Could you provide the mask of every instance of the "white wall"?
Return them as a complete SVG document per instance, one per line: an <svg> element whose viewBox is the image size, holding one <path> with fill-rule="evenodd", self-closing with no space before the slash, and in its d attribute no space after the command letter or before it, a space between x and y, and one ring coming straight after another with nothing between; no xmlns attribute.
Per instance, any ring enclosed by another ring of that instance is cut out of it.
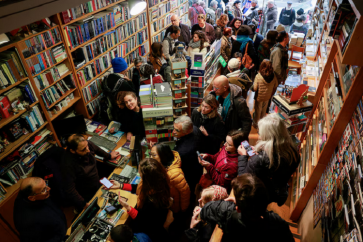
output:
<svg viewBox="0 0 363 242"><path fill-rule="evenodd" d="M298 229L298 233L301 234L302 238L301 242L321 242L322 234L320 222L320 220L314 230L313 223L313 196L311 196L301 216L300 217L298 224L299 225Z"/></svg>

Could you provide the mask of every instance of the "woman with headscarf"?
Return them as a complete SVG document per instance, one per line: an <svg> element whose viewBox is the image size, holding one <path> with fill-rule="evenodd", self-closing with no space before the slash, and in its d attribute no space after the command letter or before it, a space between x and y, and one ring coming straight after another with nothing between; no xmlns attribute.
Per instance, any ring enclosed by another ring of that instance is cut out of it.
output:
<svg viewBox="0 0 363 242"><path fill-rule="evenodd" d="M237 0L233 3L232 12L235 18L242 18L241 2L240 0Z"/></svg>

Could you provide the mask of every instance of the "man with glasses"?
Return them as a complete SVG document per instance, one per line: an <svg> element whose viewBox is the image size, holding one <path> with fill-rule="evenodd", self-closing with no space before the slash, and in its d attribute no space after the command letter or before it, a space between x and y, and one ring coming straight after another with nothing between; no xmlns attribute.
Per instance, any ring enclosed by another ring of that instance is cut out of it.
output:
<svg viewBox="0 0 363 242"><path fill-rule="evenodd" d="M220 105L219 110L218 110L222 118L225 123L226 130L227 132L240 129L244 134L246 139L248 139L248 136L251 130L252 120L246 100L242 96L242 89L236 85L230 84L226 76L222 75L213 80L213 90L209 93L215 95Z"/></svg>
<svg viewBox="0 0 363 242"><path fill-rule="evenodd" d="M74 134L68 138L68 142L67 149L62 158L61 167L64 177L64 188L67 198L72 205L74 205L77 213L81 211L90 204L87 203L95 194L101 185L99 181L100 179L95 155L102 157L106 160L115 159L120 153L113 151L109 154L90 141L87 141L82 135Z"/></svg>
<svg viewBox="0 0 363 242"><path fill-rule="evenodd" d="M180 29L181 30L180 35L178 38L179 41L184 42L187 47L189 43L191 38L190 31L190 29L188 25L184 24L181 23L179 17L175 14L171 16L171 21L172 25L167 28L165 34L165 36L169 36L167 35L171 32L172 26L178 26Z"/></svg>
<svg viewBox="0 0 363 242"><path fill-rule="evenodd" d="M182 116L177 118L174 122L174 128L172 133L175 138L177 138L176 145L174 150L178 152L181 158L182 163L181 167L184 173L185 178L190 188L191 194L191 203L189 204L194 204L195 200L194 191L197 184L203 172L203 167L199 165L197 153L199 149L199 141L196 134L198 132L198 128L194 126L190 117L186 116Z"/></svg>
<svg viewBox="0 0 363 242"><path fill-rule="evenodd" d="M38 177L31 177L23 180L20 186L20 190L14 204L14 210L13 214L15 226L20 235L20 240L24 242L43 241L62 241L65 237L67 229L67 224L65 216L59 207L49 198L51 189L48 186L46 181Z"/></svg>
<svg viewBox="0 0 363 242"><path fill-rule="evenodd" d="M208 23L206 23L206 15L204 14L199 14L198 17L198 23L192 26L192 31L191 29L192 34L192 38L193 36L195 31L200 30L204 32L205 32L207 39L211 46L215 39L215 34L214 27Z"/></svg>
<svg viewBox="0 0 363 242"><path fill-rule="evenodd" d="M162 43L162 50L166 60L170 60L172 55L174 54L174 49L176 41L177 42L181 32L180 28L178 26L172 25L171 28L170 33L164 39ZM185 55L187 55L187 53L185 49L183 51L184 56Z"/></svg>

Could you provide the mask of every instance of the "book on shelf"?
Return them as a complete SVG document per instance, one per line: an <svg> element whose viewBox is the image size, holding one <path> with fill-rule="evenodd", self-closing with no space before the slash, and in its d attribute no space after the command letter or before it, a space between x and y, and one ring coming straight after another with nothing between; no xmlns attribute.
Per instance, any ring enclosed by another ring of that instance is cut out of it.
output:
<svg viewBox="0 0 363 242"><path fill-rule="evenodd" d="M23 78L27 76L27 74L21 61L16 48L14 49L16 50L7 50L0 53L0 88L4 88L15 83L15 82L20 81L20 78Z"/></svg>
<svg viewBox="0 0 363 242"><path fill-rule="evenodd" d="M34 78L34 81L39 91L40 91L57 81L66 73L69 71L68 66L67 68L66 64L60 64L42 73Z"/></svg>
<svg viewBox="0 0 363 242"><path fill-rule="evenodd" d="M86 107L87 107L88 114L91 116L98 112L101 108L101 102L100 102L103 96L102 92L101 95L100 95L89 103L88 103Z"/></svg>
<svg viewBox="0 0 363 242"><path fill-rule="evenodd" d="M23 122L28 124L27 125L33 133L34 132L44 124L44 120L38 107L39 106L34 106L30 111L22 115L21 114L21 119L23 119Z"/></svg>
<svg viewBox="0 0 363 242"><path fill-rule="evenodd" d="M72 21L85 15L93 12L98 10L99 9L106 7L111 4L118 2L119 1L113 0L106 0L100 1L92 0L74 7L61 12L61 16L63 21L63 24L66 24Z"/></svg>
<svg viewBox="0 0 363 242"><path fill-rule="evenodd" d="M66 94L67 92L76 87L75 84L73 74L70 74L63 79L58 82L54 85L43 91L40 95L44 103L48 108L54 103Z"/></svg>
<svg viewBox="0 0 363 242"><path fill-rule="evenodd" d="M98 95L102 90L101 86L102 78L98 78L88 85L82 89L82 91L85 101L87 102L89 101Z"/></svg>
<svg viewBox="0 0 363 242"><path fill-rule="evenodd" d="M39 53L62 41L60 33L57 27L52 29L47 31L43 33L30 38L24 41L19 42L20 51L21 51L25 59L31 56Z"/></svg>

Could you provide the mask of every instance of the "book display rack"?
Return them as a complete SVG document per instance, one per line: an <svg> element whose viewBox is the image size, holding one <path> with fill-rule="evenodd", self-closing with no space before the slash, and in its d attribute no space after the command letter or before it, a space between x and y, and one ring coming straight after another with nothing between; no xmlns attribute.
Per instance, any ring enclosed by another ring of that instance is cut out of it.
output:
<svg viewBox="0 0 363 242"><path fill-rule="evenodd" d="M352 143L345 138L348 128L355 124L358 116L353 113L360 112L360 105L363 92L363 84L361 80L363 73L360 68L363 63L357 57L362 49L356 39L363 28L362 20L360 15L363 11L363 6L361 2L355 0L343 1L336 1L322 0L317 3L318 7L314 14L313 21L315 37L318 41L315 45L315 54L311 56L311 60L318 61L319 65L318 75L320 78L313 102L313 107L307 121L307 127L300 137L301 143L300 153L301 161L299 168L293 176L291 192L292 196L290 207L291 220L297 221L310 198L314 194L314 220L320 219L318 215L321 210L322 192L322 180L327 179L325 175L331 165L336 150L345 149L345 142L348 147ZM360 128L354 125L355 129ZM334 161L335 166L338 161ZM358 118L359 122L363 120Z"/></svg>

